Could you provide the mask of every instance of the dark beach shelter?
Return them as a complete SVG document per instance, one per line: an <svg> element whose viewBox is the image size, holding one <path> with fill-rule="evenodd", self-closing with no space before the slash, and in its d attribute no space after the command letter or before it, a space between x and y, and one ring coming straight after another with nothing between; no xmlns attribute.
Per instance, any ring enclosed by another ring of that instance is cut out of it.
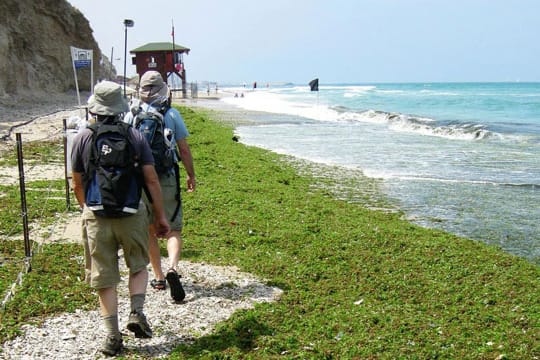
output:
<svg viewBox="0 0 540 360"><path fill-rule="evenodd" d="M147 70L154 70L159 72L166 81L171 75L176 74L182 79L182 94L183 98L187 98L186 73L185 66L183 58L183 54L189 54L190 49L180 45L169 42L152 42L132 50L129 53L135 55L132 59L132 64L136 66L136 71L140 78ZM175 92L178 89L170 89Z"/></svg>

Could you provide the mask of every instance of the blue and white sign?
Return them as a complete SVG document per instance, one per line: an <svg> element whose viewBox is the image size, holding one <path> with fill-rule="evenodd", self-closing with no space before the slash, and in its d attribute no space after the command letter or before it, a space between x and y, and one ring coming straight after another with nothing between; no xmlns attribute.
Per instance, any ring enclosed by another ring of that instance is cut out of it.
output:
<svg viewBox="0 0 540 360"><path fill-rule="evenodd" d="M71 46L70 47L74 76L78 99L79 107L81 105L77 75L77 69L86 68L90 68L90 76L91 92L93 92L93 56L93 49L82 49Z"/></svg>
<svg viewBox="0 0 540 360"><path fill-rule="evenodd" d="M73 47L71 47L71 52L73 64L76 69L84 68L87 67L91 67L92 64L93 50L81 49Z"/></svg>

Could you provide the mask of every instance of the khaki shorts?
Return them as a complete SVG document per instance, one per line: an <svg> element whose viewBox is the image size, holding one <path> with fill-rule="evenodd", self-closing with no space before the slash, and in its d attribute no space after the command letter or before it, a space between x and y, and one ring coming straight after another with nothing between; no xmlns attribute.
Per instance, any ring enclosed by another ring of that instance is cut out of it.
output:
<svg viewBox="0 0 540 360"><path fill-rule="evenodd" d="M86 278L92 287L100 289L116 286L121 280L119 271L118 258L118 250L122 248L126 265L131 275L145 269L149 262L148 249L148 218L146 208L141 202L137 214L121 218L108 218L95 216L85 205L82 216L82 239L85 252L86 272Z"/></svg>
<svg viewBox="0 0 540 360"><path fill-rule="evenodd" d="M163 199L163 203L167 219L172 230L181 231L183 227L183 219L182 204L179 185L176 183L175 174L165 174L163 175L159 175L159 180ZM147 210L149 214L149 222L153 224L153 213L152 206L145 194L143 198L147 206ZM171 220L177 208L178 206L178 214ZM179 199L175 198L178 191Z"/></svg>

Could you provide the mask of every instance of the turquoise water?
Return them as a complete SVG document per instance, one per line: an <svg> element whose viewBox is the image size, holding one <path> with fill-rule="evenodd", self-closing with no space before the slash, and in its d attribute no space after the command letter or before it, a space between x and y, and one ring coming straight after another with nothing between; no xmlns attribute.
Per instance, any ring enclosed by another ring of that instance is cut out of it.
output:
<svg viewBox="0 0 540 360"><path fill-rule="evenodd" d="M507 251L540 264L540 124L540 83L438 83L434 84L348 84L320 85L320 92L310 92L308 86L286 86L246 91L240 88L230 90L244 93L244 97L224 99L229 103L244 109L262 111L266 114L257 125L238 127L237 132L242 142L317 162L362 170L368 176L381 179L386 193L411 221L427 227L438 228L498 246Z"/></svg>

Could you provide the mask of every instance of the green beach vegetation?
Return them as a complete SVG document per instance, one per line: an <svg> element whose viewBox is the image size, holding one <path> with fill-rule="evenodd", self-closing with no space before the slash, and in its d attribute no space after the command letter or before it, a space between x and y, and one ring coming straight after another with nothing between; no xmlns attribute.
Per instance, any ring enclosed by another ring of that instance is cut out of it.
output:
<svg viewBox="0 0 540 360"><path fill-rule="evenodd" d="M212 334L195 339L192 344L180 346L170 355L171 359L203 358L208 359L362 359L370 358L521 359L540 358L540 270L538 266L493 247L438 231L421 228L403 220L399 212L372 210L367 206L385 207L383 200L372 201L378 183L361 178L341 179L331 169L309 172L309 167L279 155L234 141L232 124L218 121L215 113L183 107L181 111L191 132L190 142L197 171L197 192L184 195L185 229L184 260L234 266L264 278L267 283L284 291L278 302L258 304L254 309L237 312L228 320L218 325ZM80 279L83 273L82 250L78 245L44 245L32 258L32 271L25 277L21 288L1 314L0 337L3 341L17 333L21 325L58 312L97 306L95 298ZM1 186L3 207L0 235L8 233L19 217L16 201L17 187ZM1 266L0 271L0 289L3 293L16 276L15 267ZM20 243L3 241L3 258L21 254ZM65 211L61 201L37 216L43 220ZM29 196L31 203L37 206L40 198ZM63 184L54 182L59 192Z"/></svg>

